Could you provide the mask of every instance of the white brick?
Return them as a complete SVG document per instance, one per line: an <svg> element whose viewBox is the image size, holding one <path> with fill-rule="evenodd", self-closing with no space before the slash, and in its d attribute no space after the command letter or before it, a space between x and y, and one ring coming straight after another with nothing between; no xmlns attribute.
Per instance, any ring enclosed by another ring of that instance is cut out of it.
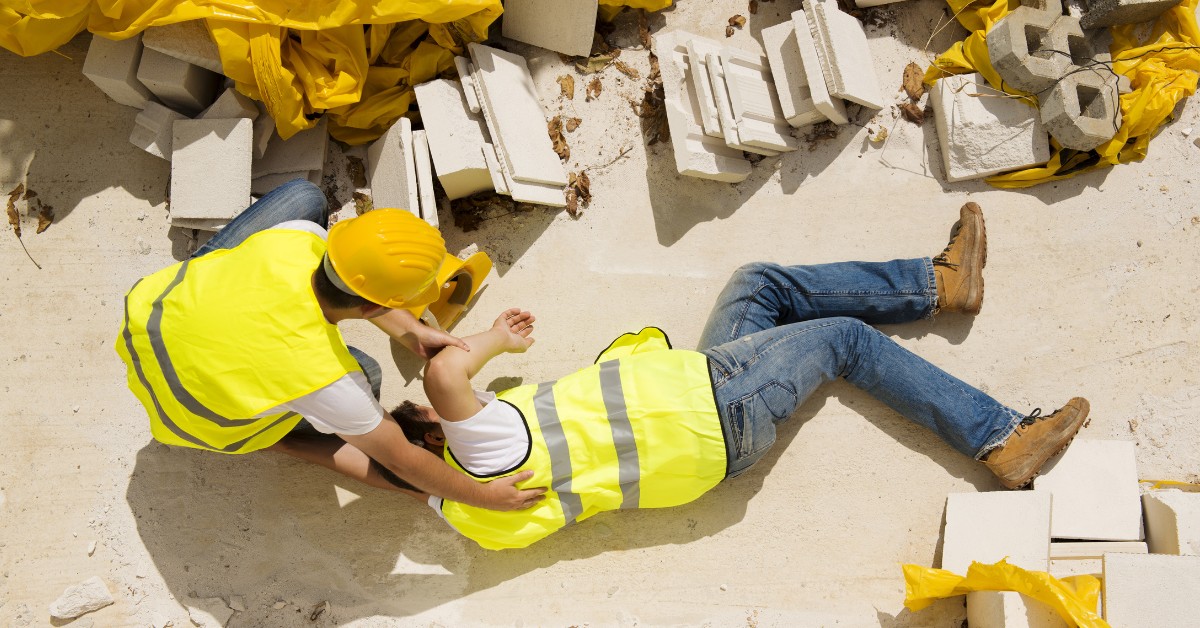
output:
<svg viewBox="0 0 1200 628"><path fill-rule="evenodd" d="M252 121L245 119L222 120L179 120L174 123L170 214L173 219L232 219L249 205L251 184L250 173L252 146Z"/></svg>
<svg viewBox="0 0 1200 628"><path fill-rule="evenodd" d="M849 120L842 100L831 95L828 88L828 80L822 67L815 42L812 37L809 22L803 10L797 10L792 16L801 62L805 72L814 106L819 112L835 124L847 124Z"/></svg>
<svg viewBox="0 0 1200 628"><path fill-rule="evenodd" d="M800 144L791 134L791 129L784 118L766 57L727 47L721 52L721 62L738 135L742 143L782 152L796 150Z"/></svg>
<svg viewBox="0 0 1200 628"><path fill-rule="evenodd" d="M504 4L504 13L502 17L502 28L504 37L573 56L589 56L593 44L598 8L598 0L507 0Z"/></svg>
<svg viewBox="0 0 1200 628"><path fill-rule="evenodd" d="M481 108L478 98L478 93L475 83L475 72L474 67L468 58L460 56L456 56L454 60L456 68L460 78L461 88L469 109L471 113L477 114L481 114Z"/></svg>
<svg viewBox="0 0 1200 628"><path fill-rule="evenodd" d="M686 44L689 34L673 31L659 32L654 35L654 48L659 58L665 98L665 105L677 169L681 174L720 181L737 183L746 179L750 172L750 164L740 152L725 145L724 141L707 135L700 123L701 112L694 92Z"/></svg>
<svg viewBox="0 0 1200 628"><path fill-rule="evenodd" d="M420 217L435 228L439 227L438 210L435 198L433 171L429 146L426 130L413 131L413 143L415 167L417 177Z"/></svg>
<svg viewBox="0 0 1200 628"><path fill-rule="evenodd" d="M725 137L715 90L707 60L710 55L719 56L723 46L714 41L699 37L691 36L687 42L687 55L692 83L692 87L699 105L699 122L707 135L724 139Z"/></svg>
<svg viewBox="0 0 1200 628"><path fill-rule="evenodd" d="M147 48L143 52L137 75L138 79L164 103L181 112L190 115L195 115L211 104L221 81L221 76L203 68Z"/></svg>
<svg viewBox="0 0 1200 628"><path fill-rule="evenodd" d="M1176 556L1153 554L1106 554L1104 558L1103 595L1105 620L1115 628L1154 628L1196 626L1200 611L1200 565L1200 556Z"/></svg>
<svg viewBox="0 0 1200 628"><path fill-rule="evenodd" d="M296 179L303 179L312 181L314 177L314 171L298 171L300 172L280 173L269 174L254 178L251 183L251 192L253 195L262 196L272 191L282 185ZM313 183L319 183L320 174L315 174L318 181Z"/></svg>
<svg viewBox="0 0 1200 628"><path fill-rule="evenodd" d="M419 200L416 182L415 163L413 157L411 121L403 116L382 136L370 145L367 158L368 179L371 186L372 198L375 207L403 209L419 215Z"/></svg>
<svg viewBox="0 0 1200 628"><path fill-rule="evenodd" d="M1125 541L1142 539L1142 517L1135 456L1135 444L1129 441L1076 439L1062 454L1048 463L1033 484L1034 492L1053 494L1053 513L1052 536L1056 538Z"/></svg>
<svg viewBox="0 0 1200 628"><path fill-rule="evenodd" d="M1187 493L1176 490L1157 490L1146 493L1142 498L1145 513L1146 535L1150 551L1163 554L1200 555L1200 493Z"/></svg>
<svg viewBox="0 0 1200 628"><path fill-rule="evenodd" d="M137 79L137 74L143 50L140 35L119 41L114 41L99 35L93 35L83 67L83 74L113 100L121 104L142 109L148 101L158 102L151 91Z"/></svg>
<svg viewBox="0 0 1200 628"><path fill-rule="evenodd" d="M769 156L779 155L780 151L743 142L738 132L737 122L734 116L728 88L724 66L719 55L710 53L706 58L705 66L708 72L726 145L737 150Z"/></svg>
<svg viewBox="0 0 1200 628"><path fill-rule="evenodd" d="M184 120L189 118L155 102L147 102L141 112L136 116L130 139L131 143L160 158L170 161L172 152L173 125L176 120Z"/></svg>
<svg viewBox="0 0 1200 628"><path fill-rule="evenodd" d="M816 109L801 58L794 22L789 20L761 31L764 46L783 115L791 126L800 127L826 120L826 116Z"/></svg>
<svg viewBox="0 0 1200 628"><path fill-rule="evenodd" d="M271 138L276 135L276 127L275 122L271 115L266 111L265 104L255 100L255 106L259 113L254 122L254 157L259 160L265 155L266 151L269 146Z"/></svg>
<svg viewBox="0 0 1200 628"><path fill-rule="evenodd" d="M884 101L874 69L874 63L862 25L857 19L839 10L836 0L808 0L804 9L829 91L833 96L852 101L873 109L883 109Z"/></svg>
<svg viewBox="0 0 1200 628"><path fill-rule="evenodd" d="M256 120L260 114L254 100L238 92L233 87L224 91L213 103L199 115L196 119L223 119L244 118Z"/></svg>
<svg viewBox="0 0 1200 628"><path fill-rule="evenodd" d="M1042 126L1037 110L1016 99L1008 98L987 86L983 78L977 74L939 78L930 94L947 181L953 182L984 177L1002 172L1046 162L1050 155L1048 135Z"/></svg>
<svg viewBox="0 0 1200 628"><path fill-rule="evenodd" d="M1099 559L1106 553L1148 553L1147 543L1135 541L1112 541L1090 542L1052 541L1050 548L1050 560L1061 559Z"/></svg>
<svg viewBox="0 0 1200 628"><path fill-rule="evenodd" d="M490 117L489 128L495 128L492 139L502 153L507 170L512 178L523 182L564 186L567 182L566 172L554 149L547 130L547 121L524 57L471 42L468 46L475 67L477 84L482 96L480 100L485 115Z"/></svg>
<svg viewBox="0 0 1200 628"><path fill-rule="evenodd" d="M323 117L311 128L299 132L284 141L278 134L272 135L264 155L253 162L253 177L258 178L268 174L289 173L317 170L323 170L325 164L328 141L327 119Z"/></svg>
<svg viewBox="0 0 1200 628"><path fill-rule="evenodd" d="M218 49L203 21L199 19L161 26L152 27L144 30L144 43L146 47L219 74L224 74Z"/></svg>
<svg viewBox="0 0 1200 628"><path fill-rule="evenodd" d="M1049 494L1030 491L1001 491L995 492L950 494L947 499L945 529L942 556L942 568L964 576L972 561L991 564L1007 557L1008 563L1030 570L1047 571L1049 560L1051 509L1051 498Z"/></svg>
<svg viewBox="0 0 1200 628"><path fill-rule="evenodd" d="M1103 574L1102 557L1094 558L1071 558L1051 559L1049 573L1053 576L1060 579L1072 576L1083 575L1091 575L1099 577Z"/></svg>
<svg viewBox="0 0 1200 628"><path fill-rule="evenodd" d="M1042 603L1019 593L1010 591L979 591L967 594L967 624L972 628L1067 628L1068 624L1054 610Z"/></svg>
<svg viewBox="0 0 1200 628"><path fill-rule="evenodd" d="M487 141L481 116L471 114L465 97L463 84L447 80L436 80L415 86L415 93L424 124L437 177L448 197L453 200L494 188L486 161L480 149Z"/></svg>

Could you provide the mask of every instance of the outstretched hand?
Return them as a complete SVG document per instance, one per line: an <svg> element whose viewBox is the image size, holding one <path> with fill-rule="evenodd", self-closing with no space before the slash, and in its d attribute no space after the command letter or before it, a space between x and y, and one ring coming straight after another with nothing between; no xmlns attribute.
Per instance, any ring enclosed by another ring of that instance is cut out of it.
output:
<svg viewBox="0 0 1200 628"><path fill-rule="evenodd" d="M520 489L515 486L518 482L529 480L534 473L531 469L511 476L496 479L488 483L485 487L487 494L487 508L500 511L522 510L532 507L544 499L545 487L526 489Z"/></svg>
<svg viewBox="0 0 1200 628"><path fill-rule="evenodd" d="M504 342L503 347L505 351L513 353L523 353L536 341L531 336L536 318L529 311L524 311L519 308L510 308L502 313L493 324L492 330L502 335Z"/></svg>

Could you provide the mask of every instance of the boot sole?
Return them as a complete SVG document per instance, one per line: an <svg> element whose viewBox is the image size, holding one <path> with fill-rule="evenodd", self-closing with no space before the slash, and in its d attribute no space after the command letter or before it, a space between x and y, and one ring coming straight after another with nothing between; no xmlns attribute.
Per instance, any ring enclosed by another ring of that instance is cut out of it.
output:
<svg viewBox="0 0 1200 628"><path fill-rule="evenodd" d="M1034 469L1028 477L1016 482L1007 482L1002 478L998 478L1002 486L1006 488L1015 490L1024 488L1031 484L1034 479L1040 475L1040 471L1048 461L1067 449L1085 423L1090 412L1090 404L1087 404L1082 412L1078 421L1078 425L1074 430L1071 435L1061 446L1051 453L1039 459L1033 467Z"/></svg>
<svg viewBox="0 0 1200 628"><path fill-rule="evenodd" d="M978 314L981 310L985 287L982 276L982 269L987 265L987 245L985 220L981 209L978 204L971 202L964 205L964 209L975 215L978 220L974 222L975 228L974 238L977 244L977 248L983 250L976 269L976 259L965 259L963 265L963 269L970 277L978 279L971 282L971 288L968 292L966 303L961 310L967 314Z"/></svg>

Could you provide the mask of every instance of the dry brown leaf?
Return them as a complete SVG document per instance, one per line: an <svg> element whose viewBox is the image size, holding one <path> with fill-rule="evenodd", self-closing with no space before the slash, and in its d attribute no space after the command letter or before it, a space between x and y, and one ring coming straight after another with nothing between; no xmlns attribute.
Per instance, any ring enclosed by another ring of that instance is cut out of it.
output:
<svg viewBox="0 0 1200 628"><path fill-rule="evenodd" d="M746 23L746 18L739 14L733 16L729 18L728 23L729 25L740 29L744 27Z"/></svg>
<svg viewBox="0 0 1200 628"><path fill-rule="evenodd" d="M904 118L918 125L919 126L923 124L924 118L924 111L914 103L909 102L898 105Z"/></svg>
<svg viewBox="0 0 1200 628"><path fill-rule="evenodd" d="M553 144L553 148L560 158L565 161L570 158L570 149L563 134L563 122L561 116L556 116L548 122L548 132Z"/></svg>
<svg viewBox="0 0 1200 628"><path fill-rule="evenodd" d="M37 208L38 223L35 233L40 234L45 231L48 227L52 225L54 218L54 211L52 206L42 203L39 198L36 202ZM25 198L31 198L28 193Z"/></svg>
<svg viewBox="0 0 1200 628"><path fill-rule="evenodd" d="M575 93L575 84L574 77L570 75L563 75L558 77L557 81L561 89L561 95L569 100L573 100Z"/></svg>
<svg viewBox="0 0 1200 628"><path fill-rule="evenodd" d="M599 77L594 77L588 84L586 90L586 101L590 101L599 97L602 92L603 87Z"/></svg>
<svg viewBox="0 0 1200 628"><path fill-rule="evenodd" d="M570 173L568 185L566 190L567 210L572 217L578 217L580 213L580 206L586 207L590 204L592 197L590 190L590 179L586 171L576 173Z"/></svg>
<svg viewBox="0 0 1200 628"><path fill-rule="evenodd" d="M632 79L640 79L640 73L634 68L619 60L614 63L618 71Z"/></svg>
<svg viewBox="0 0 1200 628"><path fill-rule="evenodd" d="M736 30L733 26L727 26L725 32L725 36L728 38L732 37Z"/></svg>
<svg viewBox="0 0 1200 628"><path fill-rule="evenodd" d="M576 69L583 74L592 74L600 71L604 69L614 62L618 55L614 54L600 54L576 61Z"/></svg>
<svg viewBox="0 0 1200 628"><path fill-rule="evenodd" d="M355 191L352 195L355 207L356 215L360 216L374 209L372 197L364 193Z"/></svg>
<svg viewBox="0 0 1200 628"><path fill-rule="evenodd" d="M7 208L7 213L8 221L18 239L22 236L19 213L16 207L16 201L20 199L23 195L26 187L21 183L8 193Z"/></svg>
<svg viewBox="0 0 1200 628"><path fill-rule="evenodd" d="M652 145L660 141L667 141L671 138L664 103L664 95L661 77L658 72L652 72L644 89L643 98L640 102L630 99L630 103L635 113L641 120L642 131L647 140L647 146ZM656 55L650 55L652 69L658 66Z"/></svg>
<svg viewBox="0 0 1200 628"><path fill-rule="evenodd" d="M653 50L652 39L649 29L647 13L645 9L639 9L639 14L638 18L639 26L639 38L645 50Z"/></svg>
<svg viewBox="0 0 1200 628"><path fill-rule="evenodd" d="M365 174L366 170L362 159L350 155L347 159L347 168L353 182L356 187L366 187L368 183Z"/></svg>
<svg viewBox="0 0 1200 628"><path fill-rule="evenodd" d="M565 189L566 209L571 217L578 217L579 213L579 206L577 193L573 187L569 186Z"/></svg>
<svg viewBox="0 0 1200 628"><path fill-rule="evenodd" d="M585 206L591 203L592 197L590 190L590 178L586 171L582 171L576 178L575 187L579 195L581 201Z"/></svg>
<svg viewBox="0 0 1200 628"><path fill-rule="evenodd" d="M748 7L748 12L753 15L753 14L757 14L758 8L758 0L750 0Z"/></svg>
<svg viewBox="0 0 1200 628"><path fill-rule="evenodd" d="M830 121L825 121L812 126L810 132L806 134L805 139L809 146L809 151L814 151L823 142L834 139L838 136L840 130L839 126Z"/></svg>
<svg viewBox="0 0 1200 628"><path fill-rule="evenodd" d="M925 87L923 82L924 74L920 67L914 62L910 62L904 69L902 77L902 87L911 100L915 101L919 100L924 93Z"/></svg>
<svg viewBox="0 0 1200 628"><path fill-rule="evenodd" d="M582 122L580 118L576 117L572 117L567 120L564 126L566 131L570 133L575 131L579 127Z"/></svg>

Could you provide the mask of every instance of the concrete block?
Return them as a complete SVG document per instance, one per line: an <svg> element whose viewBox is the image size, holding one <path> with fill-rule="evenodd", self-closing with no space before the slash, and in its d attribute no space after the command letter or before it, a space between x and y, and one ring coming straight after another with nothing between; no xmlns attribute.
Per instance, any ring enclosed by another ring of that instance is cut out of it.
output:
<svg viewBox="0 0 1200 628"><path fill-rule="evenodd" d="M328 144L327 120L323 117L311 128L297 133L287 140L283 140L277 133L272 136L262 157L253 161L253 177L257 178L271 174L300 172L324 169Z"/></svg>
<svg viewBox="0 0 1200 628"><path fill-rule="evenodd" d="M158 102L152 92L138 80L137 75L143 51L140 35L119 41L114 41L99 35L93 35L83 67L83 74L113 100L121 104L142 109L147 101Z"/></svg>
<svg viewBox="0 0 1200 628"><path fill-rule="evenodd" d="M199 19L166 25L152 27L144 30L144 43L146 47L219 74L224 74L220 58L219 51L204 22Z"/></svg>
<svg viewBox="0 0 1200 628"><path fill-rule="evenodd" d="M1048 568L1049 556L1051 513L1051 498L1049 494L1026 491L1012 492L956 493L948 495L946 507L946 520L942 556L942 568L964 576L972 561L990 564L1006 558L1009 563L1029 570L1044 571Z"/></svg>
<svg viewBox="0 0 1200 628"><path fill-rule="evenodd" d="M1106 553L1148 553L1147 543L1134 541L1086 542L1062 541L1051 541L1050 559L1071 559L1100 558Z"/></svg>
<svg viewBox="0 0 1200 628"><path fill-rule="evenodd" d="M816 44L812 37L809 22L803 9L792 13L792 18L802 65L805 72L814 106L820 113L835 124L845 124L849 123L843 100L831 95L828 88L828 80L820 62Z"/></svg>
<svg viewBox="0 0 1200 628"><path fill-rule="evenodd" d="M504 4L504 13L502 17L502 30L504 37L573 56L588 56L591 52L595 31L599 0L507 0Z"/></svg>
<svg viewBox="0 0 1200 628"><path fill-rule="evenodd" d="M723 71L738 135L742 143L781 152L796 150L800 143L792 135L790 126L784 117L766 56L749 53L725 46L721 54L721 66Z"/></svg>
<svg viewBox="0 0 1200 628"><path fill-rule="evenodd" d="M1200 615L1200 576L1200 556L1177 556L1154 554L1106 554L1104 558L1103 583L1104 617L1111 626L1123 628L1153 628L1195 626Z"/></svg>
<svg viewBox="0 0 1200 628"><path fill-rule="evenodd" d="M471 42L468 46L476 71L476 80L481 96L481 107L485 115L490 117L489 128L493 128L492 141L502 153L508 171L512 178L523 182L565 186L567 182L566 172L553 147L547 128L547 121L525 59L521 56Z"/></svg>
<svg viewBox="0 0 1200 628"><path fill-rule="evenodd" d="M1156 553L1200 556L1200 493L1187 493L1176 490L1155 490L1142 495L1145 518L1145 529L1149 550Z"/></svg>
<svg viewBox="0 0 1200 628"><path fill-rule="evenodd" d="M259 110L254 100L238 92L232 88L228 88L211 105L197 116L197 119L225 119L244 118L255 120L259 117Z"/></svg>
<svg viewBox="0 0 1200 628"><path fill-rule="evenodd" d="M828 119L817 110L813 101L807 75L804 68L793 22L789 21L761 30L763 42L783 116L792 127L802 127Z"/></svg>
<svg viewBox="0 0 1200 628"><path fill-rule="evenodd" d="M708 63L708 56L713 55L719 56L723 46L717 42L699 37L690 37L687 42L688 61L692 79L692 87L698 102L701 115L699 121L707 135L724 139L725 133L720 114L716 93Z"/></svg>
<svg viewBox="0 0 1200 628"><path fill-rule="evenodd" d="M413 131L413 143L419 202L420 217L435 228L439 227L438 210L435 196L433 170L426 130Z"/></svg>
<svg viewBox="0 0 1200 628"><path fill-rule="evenodd" d="M1053 576L1060 579L1078 575L1091 575L1099 577L1103 574L1102 557L1094 558L1067 558L1051 559L1049 573Z"/></svg>
<svg viewBox="0 0 1200 628"><path fill-rule="evenodd" d="M219 231L229 224L230 219L193 219L171 218L171 226L183 229L190 229L214 233Z"/></svg>
<svg viewBox="0 0 1200 628"><path fill-rule="evenodd" d="M496 192L503 195L511 195L506 179L495 148L491 143L487 143L483 147L481 151L488 168L489 174L492 180L492 185Z"/></svg>
<svg viewBox="0 0 1200 628"><path fill-rule="evenodd" d="M300 179L310 180L319 185L320 173L313 171L299 171L297 172L268 174L252 179L251 186L251 194L258 196L262 196L272 191L282 185L293 180ZM314 177L318 181L313 181Z"/></svg>
<svg viewBox="0 0 1200 628"><path fill-rule="evenodd" d="M966 594L967 624L972 628L1069 628L1067 622L1048 606L1036 600L1013 591L980 591Z"/></svg>
<svg viewBox="0 0 1200 628"><path fill-rule="evenodd" d="M134 126L130 138L131 143L156 156L170 161L172 152L173 125L175 121L189 118L156 102L148 102L136 117Z"/></svg>
<svg viewBox="0 0 1200 628"><path fill-rule="evenodd" d="M706 59L705 67L709 75L711 84L726 145L737 150L769 156L779 155L780 151L743 142L738 132L737 121L734 115L729 93L723 64L719 55L709 54Z"/></svg>
<svg viewBox="0 0 1200 628"><path fill-rule="evenodd" d="M829 91L833 96L852 101L873 109L883 109L884 100L874 68L874 63L862 25L857 19L839 10L836 0L809 0L805 5L804 11L809 23L809 29L816 46L817 53Z"/></svg>
<svg viewBox="0 0 1200 628"><path fill-rule="evenodd" d="M1049 141L1036 109L1022 101L1009 98L988 86L979 74L951 76L938 80L930 94L938 137L945 166L946 180L950 182L979 178L1006 171L1046 162L1050 156Z"/></svg>
<svg viewBox="0 0 1200 628"><path fill-rule="evenodd" d="M1067 78L1056 83L1041 103L1041 119L1046 130L1064 147L1079 150L1090 150L1113 138L1120 126L1122 118L1117 77L1109 73L1077 71Z"/></svg>
<svg viewBox="0 0 1200 628"><path fill-rule="evenodd" d="M471 114L462 83L440 79L418 85L414 89L423 120L435 171L439 180L449 199L457 199L494 188L488 165L480 148L487 143L486 131L481 116Z"/></svg>
<svg viewBox="0 0 1200 628"><path fill-rule="evenodd" d="M478 99L477 90L474 77L475 72L474 67L466 57L456 56L454 60L455 64L460 80L462 91L470 111L475 114L481 114L481 107Z"/></svg>
<svg viewBox="0 0 1200 628"><path fill-rule="evenodd" d="M1123 541L1142 540L1142 517L1134 445L1132 441L1076 439L1063 453L1049 461L1033 484L1034 492L1053 494L1053 517L1052 534L1053 538Z"/></svg>
<svg viewBox="0 0 1200 628"><path fill-rule="evenodd" d="M1035 94L1051 87L1075 65L1083 65L1091 52L1077 19L1029 6L1020 6L997 22L987 35L986 41L993 66L1007 84L1019 90ZM1068 51L1069 56L1050 51Z"/></svg>
<svg viewBox="0 0 1200 628"><path fill-rule="evenodd" d="M1178 0L1090 0L1088 4L1088 9L1080 20L1083 28L1092 29L1124 24L1131 24L1154 20L1167 10L1179 4Z"/></svg>
<svg viewBox="0 0 1200 628"><path fill-rule="evenodd" d="M164 103L181 112L194 116L214 102L221 80L220 75L200 67L148 48L143 51L137 75L138 79L157 97Z"/></svg>
<svg viewBox="0 0 1200 628"><path fill-rule="evenodd" d="M172 219L195 219L227 220L236 216L249 205L251 190L250 174L253 132L252 121L248 119L220 119L216 120L177 120L173 126L171 194L170 213Z"/></svg>
<svg viewBox="0 0 1200 628"><path fill-rule="evenodd" d="M266 110L264 103L255 100L255 105L259 113L254 122L254 157L259 160L265 155L266 151L269 146L271 138L276 135L276 126L272 116Z"/></svg>
<svg viewBox="0 0 1200 628"><path fill-rule="evenodd" d="M701 112L696 94L687 51L687 41L691 35L676 31L660 31L654 35L654 48L659 58L661 75L663 80L665 104L674 155L678 171L683 175L734 183L745 180L752 168L740 151L727 147L723 140L707 135L700 123Z"/></svg>
<svg viewBox="0 0 1200 628"><path fill-rule="evenodd" d="M373 203L376 208L392 208L403 209L419 215L419 201L413 152L411 121L403 116L382 136L370 145L367 158L368 179L371 186Z"/></svg>

